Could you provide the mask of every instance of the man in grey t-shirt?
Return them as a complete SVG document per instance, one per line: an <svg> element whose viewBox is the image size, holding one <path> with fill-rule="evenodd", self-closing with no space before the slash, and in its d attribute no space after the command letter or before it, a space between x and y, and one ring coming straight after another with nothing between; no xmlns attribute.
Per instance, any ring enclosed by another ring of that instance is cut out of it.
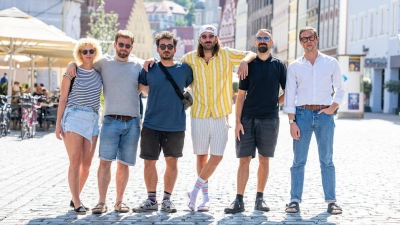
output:
<svg viewBox="0 0 400 225"><path fill-rule="evenodd" d="M129 177L129 166L135 165L140 129L139 93L148 88L138 83L139 73L143 67L136 60L129 58L134 40L133 34L126 30L119 30L115 36L115 40L114 47L117 53L113 56L107 56L95 63L94 68L102 75L103 84L105 111L100 136L99 158L101 159L98 171L98 178L99 200L96 206L92 209L92 213L97 214L105 213L107 211L106 200L107 191L111 178L110 170L111 162L117 159L118 163L116 174L116 202L114 206L115 211L124 213L130 210L128 206L122 202L124 193ZM68 75L74 75L76 65L70 64L67 70Z"/></svg>

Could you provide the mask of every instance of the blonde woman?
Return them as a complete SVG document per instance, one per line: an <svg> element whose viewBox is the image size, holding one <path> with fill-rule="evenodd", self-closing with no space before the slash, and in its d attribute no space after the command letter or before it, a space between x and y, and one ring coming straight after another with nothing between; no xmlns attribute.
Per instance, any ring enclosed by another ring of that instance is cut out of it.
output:
<svg viewBox="0 0 400 225"><path fill-rule="evenodd" d="M70 205L77 214L85 214L88 209L82 203L80 199L80 194L89 175L89 171L96 146L97 140L99 133L98 118L99 120L98 112L100 104L100 95L102 88L102 82L101 75L93 68L94 62L101 58L101 48L99 44L95 39L87 38L82 38L77 43L74 50L74 58L79 65L77 68L77 75L74 80L66 74L63 76L60 95L55 133L57 138L64 141L70 163L68 174L68 180L72 198Z"/></svg>

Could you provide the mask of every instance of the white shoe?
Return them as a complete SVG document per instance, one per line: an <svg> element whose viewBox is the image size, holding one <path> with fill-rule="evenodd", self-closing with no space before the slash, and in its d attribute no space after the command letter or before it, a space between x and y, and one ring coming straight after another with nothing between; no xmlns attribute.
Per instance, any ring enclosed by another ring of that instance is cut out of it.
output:
<svg viewBox="0 0 400 225"><path fill-rule="evenodd" d="M193 211L195 211L195 202L193 203L191 202L190 193L191 192L186 192L186 195L185 195L187 202L187 206Z"/></svg>

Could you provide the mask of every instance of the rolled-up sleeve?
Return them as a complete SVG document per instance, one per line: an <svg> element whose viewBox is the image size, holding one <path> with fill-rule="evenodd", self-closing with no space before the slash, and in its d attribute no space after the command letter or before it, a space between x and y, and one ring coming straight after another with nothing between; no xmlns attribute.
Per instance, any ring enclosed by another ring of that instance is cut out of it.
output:
<svg viewBox="0 0 400 225"><path fill-rule="evenodd" d="M293 65L289 65L287 72L286 82L285 89L285 95L283 112L287 114L292 113L290 114L295 114L296 110L295 106L296 90L297 86L296 79L296 75L294 70Z"/></svg>
<svg viewBox="0 0 400 225"><path fill-rule="evenodd" d="M334 63L335 61L335 66L334 73L332 77L332 80L335 93L333 100L333 102L337 103L338 105L342 105L345 93L345 92L343 88L343 80L341 72L340 66L337 60L335 58Z"/></svg>

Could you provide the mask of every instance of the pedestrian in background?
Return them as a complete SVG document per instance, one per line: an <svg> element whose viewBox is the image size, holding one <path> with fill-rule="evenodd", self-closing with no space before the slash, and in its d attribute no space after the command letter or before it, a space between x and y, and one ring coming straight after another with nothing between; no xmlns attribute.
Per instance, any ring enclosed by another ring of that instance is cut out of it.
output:
<svg viewBox="0 0 400 225"><path fill-rule="evenodd" d="M284 112L288 114L290 126L290 133L293 139L293 149L294 157L293 164L291 168L291 199L286 208L286 212L291 213L295 213L300 211L299 203L302 201L302 197L304 180L304 170L307 159L310 141L314 132L317 141L323 188L325 197L325 202L329 204L327 211L332 214L338 214L342 213L342 209L336 203L336 189L335 167L333 161L333 152L334 130L335 126L333 113L342 101L344 96L343 82L340 67L338 61L334 58L319 52L318 47L319 38L316 29L309 27L305 27L299 31L299 40L304 50L304 55L292 63L288 68L284 106ZM332 87L334 92L332 97Z"/></svg>
<svg viewBox="0 0 400 225"><path fill-rule="evenodd" d="M106 197L109 184L111 180L111 162L117 160L116 183L116 201L114 205L114 210L121 213L129 212L130 208L123 202L123 197L129 177L129 166L134 166L136 162L137 148L140 132L140 111L139 94L145 87L137 82L142 67L137 58L128 57L133 48L134 38L133 34L127 30L119 30L116 34L114 43L115 55L111 56L107 55L95 63L94 67L101 75L103 81L104 101L104 114L100 136L100 140L99 153L100 163L97 175L98 181L99 198L96 206L92 209L92 213L97 214L101 214L107 212ZM75 76L76 67L75 63L70 63L67 69L67 73L71 76Z"/></svg>
<svg viewBox="0 0 400 225"><path fill-rule="evenodd" d="M56 137L64 142L68 155L70 163L68 174L68 180L72 197L70 205L77 214L85 214L87 209L81 201L80 195L88 177L91 164L94 154L99 133L98 117L98 112L100 105L100 95L102 88L102 80L100 74L93 68L94 62L101 58L101 48L99 44L95 39L89 38L83 38L79 40L74 49L74 57L79 65L76 71L78 75L73 83L70 75L64 74L61 86L61 94L58 109L56 125Z"/></svg>
<svg viewBox="0 0 400 225"><path fill-rule="evenodd" d="M4 73L3 77L0 79L0 86L1 86L6 83L8 83L7 73Z"/></svg>
<svg viewBox="0 0 400 225"><path fill-rule="evenodd" d="M171 32L165 31L159 34L155 37L156 47L162 61L155 63L151 69L147 72L143 69L140 74L139 78L139 82L144 85L149 87L147 106L141 133L140 146L140 156L144 161L144 178L148 195L148 198L142 202L139 206L132 208L134 212L154 211L158 209L157 192L156 194L158 178L156 164L162 150L165 158L166 166L164 176L164 192L161 204L161 210L172 213L177 212L176 208L171 199L172 194L178 174L178 158L182 157L186 126L186 116L183 103L177 94L174 87L164 73L162 67L165 67L169 74L180 89L181 92L192 83L193 79L192 69L186 64L179 62L174 62L174 55L176 51L177 39Z"/></svg>
<svg viewBox="0 0 400 225"><path fill-rule="evenodd" d="M254 209L268 212L270 209L263 199L263 195L269 173L269 159L274 156L275 148L277 143L279 128L279 104L283 104L284 94L280 95L280 87L284 92L286 81L286 67L284 63L271 55L271 48L273 44L271 31L267 29L260 29L257 33L254 45L257 49L257 58L248 65L248 76L243 80L239 80L239 90L236 102L236 126L235 130L236 150L236 154L240 161L237 176L237 193L236 198L229 207L224 210L227 213L235 213L245 211L243 198L246 186L249 176L249 166L252 158L255 158L257 147L258 151L259 166L257 176L257 188L256 199Z"/></svg>

